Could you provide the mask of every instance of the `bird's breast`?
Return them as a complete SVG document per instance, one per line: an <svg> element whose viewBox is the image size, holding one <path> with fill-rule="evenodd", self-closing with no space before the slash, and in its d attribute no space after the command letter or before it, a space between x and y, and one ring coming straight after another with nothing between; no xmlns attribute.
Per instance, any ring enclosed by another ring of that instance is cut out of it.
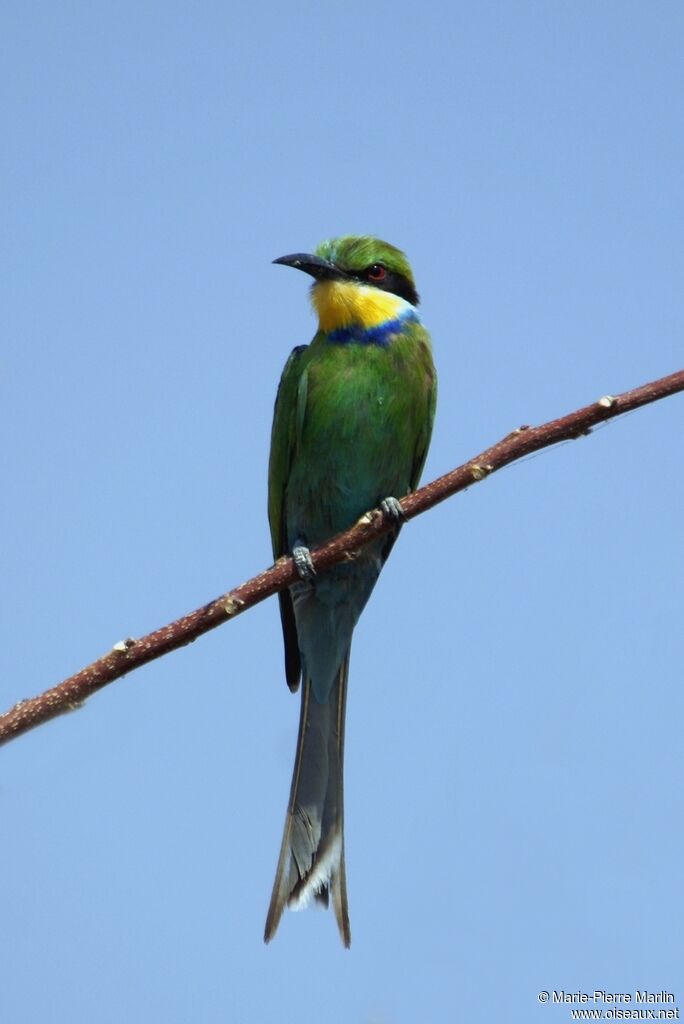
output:
<svg viewBox="0 0 684 1024"><path fill-rule="evenodd" d="M318 543L353 524L363 513L390 495L402 497L409 489L421 403L415 401L412 367L398 351L373 349L358 345L329 347L309 368L306 403L287 489L287 517L291 542L304 535L310 545Z"/></svg>

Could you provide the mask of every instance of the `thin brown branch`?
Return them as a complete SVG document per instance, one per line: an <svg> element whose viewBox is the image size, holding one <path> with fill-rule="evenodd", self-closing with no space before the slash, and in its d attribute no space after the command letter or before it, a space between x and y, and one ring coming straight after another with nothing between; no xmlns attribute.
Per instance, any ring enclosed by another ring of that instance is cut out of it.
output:
<svg viewBox="0 0 684 1024"><path fill-rule="evenodd" d="M234 617L295 581L297 575L289 556L233 590L189 614L139 639L122 641L104 656L56 686L35 697L21 701L0 717L0 745L65 712L80 707L87 698L106 685L149 662L192 642L200 636ZM402 499L406 519L413 518L512 462L548 446L588 434L596 424L684 390L684 370L616 396L607 396L570 414L537 427L522 426L466 463ZM391 528L391 524L378 509L364 516L351 528L312 552L314 567L320 571L355 555L364 544Z"/></svg>

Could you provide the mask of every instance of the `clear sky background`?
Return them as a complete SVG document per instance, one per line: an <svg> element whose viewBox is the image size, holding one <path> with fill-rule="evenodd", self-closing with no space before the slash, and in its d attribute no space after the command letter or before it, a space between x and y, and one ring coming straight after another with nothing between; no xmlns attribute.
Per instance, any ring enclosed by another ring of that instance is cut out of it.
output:
<svg viewBox="0 0 684 1024"><path fill-rule="evenodd" d="M1 283L2 535L0 685L3 709L61 680L130 635L141 635L213 598L270 564L265 480L273 399L285 356L314 333L305 277L269 261L340 233L376 233L406 250L414 267L440 376L439 406L425 481L455 466L522 423L538 423L684 366L683 238L684 188L684 10L678 2L324 3L9 3L2 5ZM345 818L353 948L342 950L331 913L286 914L270 947L261 941L290 782L299 705L284 686L278 607L273 599L186 649L117 682L77 711L2 749L0 984L3 1022L295 1022L302 1024L567 1021L568 1008L537 1003L539 990L671 990L684 1012L682 672L684 399L676 396L504 471L407 526L357 630L351 663Z"/></svg>

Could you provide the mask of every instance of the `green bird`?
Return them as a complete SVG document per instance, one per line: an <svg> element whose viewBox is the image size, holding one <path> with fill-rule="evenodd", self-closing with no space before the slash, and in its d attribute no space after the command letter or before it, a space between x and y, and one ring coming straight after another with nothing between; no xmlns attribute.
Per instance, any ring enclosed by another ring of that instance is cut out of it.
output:
<svg viewBox="0 0 684 1024"><path fill-rule="evenodd" d="M313 899L327 906L330 895L342 941L347 948L351 941L346 883L343 826L343 758L345 705L352 633L399 531L403 514L398 498L416 488L426 458L434 417L436 385L430 338L417 313L419 299L410 265L401 250L375 238L348 236L322 243L313 254L292 254L273 261L305 271L314 278L310 297L320 325L311 343L294 349L283 371L275 404L269 468L269 520L275 559L292 553L301 579L279 595L288 687L295 692L302 681L301 711L295 763L281 849L265 929L266 943L274 936L285 907L301 909ZM353 525L366 511L380 506L393 522L393 530L365 546L355 558L315 575L308 550Z"/></svg>

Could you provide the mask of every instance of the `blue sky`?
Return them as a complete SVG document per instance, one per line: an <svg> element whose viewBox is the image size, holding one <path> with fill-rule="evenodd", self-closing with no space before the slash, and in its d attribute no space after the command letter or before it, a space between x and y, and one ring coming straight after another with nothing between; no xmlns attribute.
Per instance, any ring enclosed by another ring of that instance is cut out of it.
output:
<svg viewBox="0 0 684 1024"><path fill-rule="evenodd" d="M314 332L305 279L269 261L341 233L376 233L406 250L414 267L440 378L439 406L425 481L461 462L522 423L537 423L682 367L683 11L675 2L346 4L5 3L0 17L3 93L0 406L3 425L0 691L3 707L56 683L127 636L144 634L228 589L269 564L266 470L273 398L285 356ZM539 990L671 990L684 1003L682 732L682 398L677 396L502 472L407 526L356 632L351 670L345 796L352 949L341 949L331 913L287 914L269 948L261 940L287 799L299 707L283 681L280 630L274 601L109 688L80 709L3 749L0 788L4 888L0 953L3 1019L13 1022L262 1022L566 1021L568 1008L537 1003Z"/></svg>

